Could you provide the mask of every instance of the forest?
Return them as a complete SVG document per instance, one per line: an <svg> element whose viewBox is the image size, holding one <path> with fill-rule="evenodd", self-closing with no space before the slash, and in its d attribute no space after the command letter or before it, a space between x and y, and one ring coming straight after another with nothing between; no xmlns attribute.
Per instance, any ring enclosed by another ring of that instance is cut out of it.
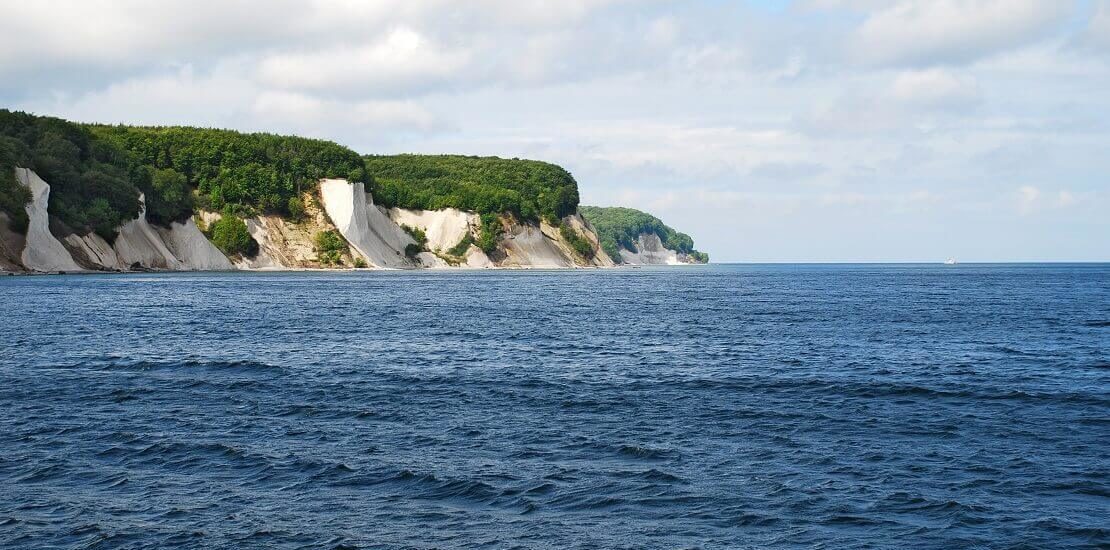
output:
<svg viewBox="0 0 1110 550"><path fill-rule="evenodd" d="M302 190L309 188L322 178L346 178L352 181L368 182L361 158L352 150L329 141L261 133L244 133L228 130L182 127L96 126L89 127L98 138L127 152L134 176L140 187L148 190L148 214L152 222L161 223L187 218L193 210L191 189L196 189L196 199L203 208L219 211L230 209L243 216L262 212L297 216L302 208L299 197Z"/></svg>
<svg viewBox="0 0 1110 550"><path fill-rule="evenodd" d="M693 249L693 241L690 236L676 231L654 216L638 210L621 207L609 207L581 206L580 211L582 216L592 224L597 232L601 246L615 261L620 262L619 250L623 248L632 251L636 250L635 243L639 235L653 233L659 237L665 247L687 255L700 262L708 262L708 254Z"/></svg>
<svg viewBox="0 0 1110 550"><path fill-rule="evenodd" d="M72 231L84 233L94 231L108 238L114 237L115 229L120 223L136 217L140 209L139 190L131 170L131 163L125 152L99 139L86 127L53 117L43 117L0 109L0 209L7 215L14 231L25 232L28 221L24 206L30 199L30 192L15 180L14 166L32 169L51 186L49 210Z"/></svg>
<svg viewBox="0 0 1110 550"><path fill-rule="evenodd" d="M334 177L369 183L362 159L354 151L328 141L260 133L243 133L227 130L181 127L140 127L78 124L55 118L0 109L0 209L7 214L14 230L25 231L28 220L23 205L31 198L28 190L16 182L13 167L30 168L51 185L49 209L69 230L78 233L96 231L111 242L119 225L138 216L141 206L138 194L144 193L148 220L163 225L188 218L197 206L242 216L267 212L297 217L303 208L298 195L321 178Z"/></svg>
<svg viewBox="0 0 1110 550"><path fill-rule="evenodd" d="M537 221L542 218L556 225L562 217L576 213L579 199L577 183L567 171L556 165L540 161L456 155L420 155L404 154L383 156L371 155L365 157L366 168L372 180L371 189L376 201L385 206L430 210L453 208L485 214L510 213L525 221Z"/></svg>

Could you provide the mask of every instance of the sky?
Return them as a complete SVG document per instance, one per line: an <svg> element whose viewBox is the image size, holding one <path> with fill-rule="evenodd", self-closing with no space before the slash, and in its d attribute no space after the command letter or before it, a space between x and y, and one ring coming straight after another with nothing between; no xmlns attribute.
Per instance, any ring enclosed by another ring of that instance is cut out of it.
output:
<svg viewBox="0 0 1110 550"><path fill-rule="evenodd" d="M0 0L0 106L87 122L193 125L296 134L333 140L363 153L452 153L540 159L562 165L576 177L583 204L642 208L689 235L716 261L1071 261L1110 261L1110 0L801 0L797 1L437 0L102 1Z"/></svg>

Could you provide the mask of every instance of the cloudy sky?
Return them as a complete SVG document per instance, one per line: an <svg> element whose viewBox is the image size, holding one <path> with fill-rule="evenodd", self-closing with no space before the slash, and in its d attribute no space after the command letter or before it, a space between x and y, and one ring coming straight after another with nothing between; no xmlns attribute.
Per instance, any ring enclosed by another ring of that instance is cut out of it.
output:
<svg viewBox="0 0 1110 550"><path fill-rule="evenodd" d="M834 0L782 1L434 0L203 1L0 1L0 106L83 121L198 125L299 134L330 139L367 153L418 152L513 156L555 161L575 174L585 204L632 206L652 212L692 237L718 261L879 261L1110 260L1110 0Z"/></svg>

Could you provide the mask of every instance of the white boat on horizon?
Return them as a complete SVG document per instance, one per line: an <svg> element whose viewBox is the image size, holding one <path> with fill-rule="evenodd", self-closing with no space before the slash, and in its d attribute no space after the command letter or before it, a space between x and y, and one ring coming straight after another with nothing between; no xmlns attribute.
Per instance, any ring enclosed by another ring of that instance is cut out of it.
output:
<svg viewBox="0 0 1110 550"><path fill-rule="evenodd" d="M944 261L944 265L956 265L957 261L953 258L949 258Z"/></svg>

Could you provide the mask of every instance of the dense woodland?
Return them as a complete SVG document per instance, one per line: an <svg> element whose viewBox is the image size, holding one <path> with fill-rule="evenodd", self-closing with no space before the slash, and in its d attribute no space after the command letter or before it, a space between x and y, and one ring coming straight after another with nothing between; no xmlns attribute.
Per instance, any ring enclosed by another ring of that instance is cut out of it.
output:
<svg viewBox="0 0 1110 550"><path fill-rule="evenodd" d="M0 207L9 217L12 228L23 233L27 226L27 216L23 206L30 198L29 190L17 183L13 168L17 166L31 169L51 185L49 210L73 231L83 232L94 231L108 238L113 237L117 226L123 222L136 217L140 208L139 195L140 181L133 177L130 161L126 153L99 139L86 127L56 118L36 116L0 109Z"/></svg>
<svg viewBox="0 0 1110 550"><path fill-rule="evenodd" d="M577 184L572 176L561 167L540 161L452 155L407 155L365 156L367 170L373 181L371 189L376 201L386 206L431 210L454 208L485 214L511 213L523 220L534 221L544 218L556 224L562 217L575 213L579 201Z"/></svg>
<svg viewBox="0 0 1110 550"><path fill-rule="evenodd" d="M241 214L268 212L296 217L303 208L299 200L300 193L322 178L335 177L366 183L367 179L361 158L354 151L328 141L260 133L243 133L227 130L180 127L91 126L91 130L97 137L127 152L137 179L149 178L148 211L151 220L158 223L187 218L193 210L191 189L197 189L196 199L203 207L213 210L231 209Z"/></svg>
<svg viewBox="0 0 1110 550"><path fill-rule="evenodd" d="M598 234L601 246L615 261L620 261L619 249L636 250L635 241L640 234L656 234L667 248L689 255L697 261L708 262L708 255L694 249L692 237L676 231L654 216L632 208L582 206L579 211L594 227Z"/></svg>
<svg viewBox="0 0 1110 550"><path fill-rule="evenodd" d="M74 124L60 119L0 110L0 209L8 215L15 230L24 232L28 221L23 205L30 199L29 192L15 181L13 166L31 168L51 185L49 210L71 230L80 233L95 231L111 241L118 226L138 215L140 208L139 193L145 194L148 220L163 225L190 217L197 201L203 207L237 216L269 211L297 217L303 210L298 193L325 176L368 182L362 159L354 151L327 141L259 133L248 134L225 130L178 127L135 127Z"/></svg>

